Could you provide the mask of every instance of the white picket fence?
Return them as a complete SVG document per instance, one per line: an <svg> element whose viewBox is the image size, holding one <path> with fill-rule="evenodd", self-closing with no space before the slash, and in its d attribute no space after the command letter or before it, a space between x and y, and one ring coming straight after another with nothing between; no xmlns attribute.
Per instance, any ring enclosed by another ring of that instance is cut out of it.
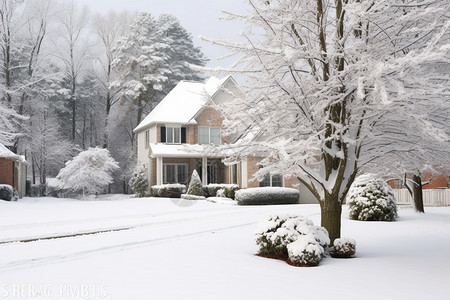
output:
<svg viewBox="0 0 450 300"><path fill-rule="evenodd" d="M423 189L423 200L424 206L450 206L450 189ZM413 203L412 199L410 195L406 189L393 189L395 197L397 201L397 204L406 205L412 205Z"/></svg>

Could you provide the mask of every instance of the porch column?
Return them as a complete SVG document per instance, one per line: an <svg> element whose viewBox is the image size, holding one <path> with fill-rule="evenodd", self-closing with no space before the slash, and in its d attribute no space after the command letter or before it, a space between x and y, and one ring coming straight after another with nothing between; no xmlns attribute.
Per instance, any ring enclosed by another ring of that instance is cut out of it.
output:
<svg viewBox="0 0 450 300"><path fill-rule="evenodd" d="M163 158L161 157L157 157L156 160L156 184L158 185L162 185L163 183Z"/></svg>
<svg viewBox="0 0 450 300"><path fill-rule="evenodd" d="M207 185L208 184L207 175L208 175L207 172L207 159L206 157L202 157L202 183L203 185Z"/></svg>

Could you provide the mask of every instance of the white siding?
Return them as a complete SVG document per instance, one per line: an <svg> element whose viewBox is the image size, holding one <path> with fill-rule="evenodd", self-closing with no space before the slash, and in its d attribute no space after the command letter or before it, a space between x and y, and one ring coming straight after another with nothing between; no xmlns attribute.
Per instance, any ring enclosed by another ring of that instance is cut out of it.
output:
<svg viewBox="0 0 450 300"><path fill-rule="evenodd" d="M138 165L148 164L148 153L149 149L146 149L145 140L145 134L146 136L145 130L140 132L137 135L137 161Z"/></svg>

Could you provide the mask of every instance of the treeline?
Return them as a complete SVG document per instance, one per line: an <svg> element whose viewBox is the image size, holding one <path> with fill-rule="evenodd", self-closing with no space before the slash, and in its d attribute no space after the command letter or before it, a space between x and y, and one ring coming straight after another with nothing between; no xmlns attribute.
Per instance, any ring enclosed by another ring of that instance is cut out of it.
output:
<svg viewBox="0 0 450 300"><path fill-rule="evenodd" d="M4 121L0 121L0 132L14 131L14 135L2 136L14 152L24 155L29 163L29 177L34 184L45 184L48 177L54 177L69 159L81 150L91 147L106 147L120 164L122 170L116 174L116 183L124 183L135 166L134 149L135 142L132 130L153 107L181 80L200 80L202 75L188 68L188 64L205 65L207 60L199 48L194 46L191 34L181 26L176 17L167 14L154 17L149 13L109 12L105 14L91 14L87 8L77 6L75 1L33 0L24 1L12 0L0 0L0 112L4 112ZM116 184L112 191L124 191L126 184Z"/></svg>

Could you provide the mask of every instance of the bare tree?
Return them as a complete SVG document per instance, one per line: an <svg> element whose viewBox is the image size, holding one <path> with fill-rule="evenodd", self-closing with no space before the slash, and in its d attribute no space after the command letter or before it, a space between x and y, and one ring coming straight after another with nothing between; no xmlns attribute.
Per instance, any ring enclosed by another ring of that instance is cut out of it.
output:
<svg viewBox="0 0 450 300"><path fill-rule="evenodd" d="M428 120L428 110L445 97L444 88L432 79L439 75L431 68L422 68L425 63L444 61L448 55L448 29L450 25L447 15L449 5L447 1L427 2L416 0L406 2L397 0L363 1L345 1L249 0L250 12L246 17L228 13L227 17L244 21L251 25L242 34L244 40L240 43L212 40L217 44L227 47L231 54L239 55L236 65L222 71L242 74L246 79L246 98L239 98L223 108L227 134L237 133L248 136L239 143L226 146L235 152L229 158L233 160L257 153L265 154L261 169L254 175L258 178L273 170L297 177L319 201L321 208L321 223L328 231L332 241L340 236L342 204L359 170L381 155L403 151L412 133L444 141L447 135ZM249 139L257 132L257 138Z"/></svg>
<svg viewBox="0 0 450 300"><path fill-rule="evenodd" d="M70 86L71 96L70 103L71 101L72 118L71 137L72 141L75 141L77 134L76 128L77 112L77 85L83 71L83 69L89 57L89 48L85 30L88 24L89 13L87 7L79 8L73 0L64 2L62 6L63 12L60 16L59 20L61 27L61 32L60 39L57 41L60 47L57 47L58 53L55 54L63 64L65 76L68 78Z"/></svg>
<svg viewBox="0 0 450 300"><path fill-rule="evenodd" d="M105 107L106 111L105 124L105 130L103 143L103 147L107 148L109 143L108 132L108 125L111 108L120 99L115 95L119 92L111 87L111 82L115 79L113 74L112 63L117 57L118 52L114 50L120 38L124 36L127 31L129 20L133 17L127 12L118 13L111 11L104 15L97 14L94 18L93 24L95 32L100 40L102 48L101 52L101 56L99 60L101 74L99 74L100 81L105 92Z"/></svg>

